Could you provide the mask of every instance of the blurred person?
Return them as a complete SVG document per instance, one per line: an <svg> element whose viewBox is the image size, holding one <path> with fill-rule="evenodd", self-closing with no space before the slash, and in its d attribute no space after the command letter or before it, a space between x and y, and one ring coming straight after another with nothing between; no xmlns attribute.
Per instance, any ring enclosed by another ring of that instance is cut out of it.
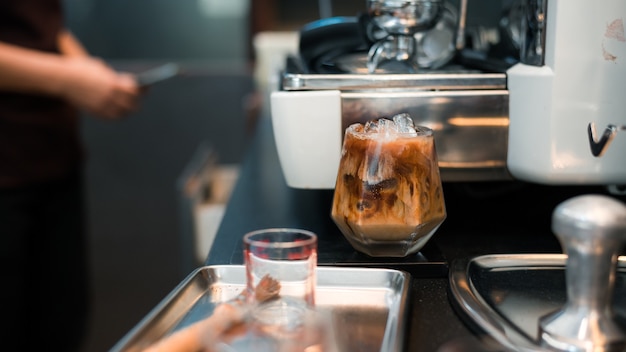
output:
<svg viewBox="0 0 626 352"><path fill-rule="evenodd" d="M79 351L84 343L89 321L90 291L88 251L84 220L82 171L84 155L80 138L80 112L108 119L119 119L138 108L141 91L132 75L117 72L102 61L90 56L82 45L64 26L62 0L1 0L0 5L0 257L2 269L1 311L5 326L0 335L3 345L15 351L53 350L64 351Z"/></svg>

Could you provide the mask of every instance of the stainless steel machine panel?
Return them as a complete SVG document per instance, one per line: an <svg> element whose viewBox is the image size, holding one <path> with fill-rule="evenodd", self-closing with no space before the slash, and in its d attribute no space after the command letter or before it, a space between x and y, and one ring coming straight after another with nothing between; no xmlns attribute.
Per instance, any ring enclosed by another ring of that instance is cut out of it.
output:
<svg viewBox="0 0 626 352"><path fill-rule="evenodd" d="M506 75L499 73L477 73L469 71L450 72L442 71L428 74L309 74L287 73L283 75L282 90L286 92L336 90L341 90L341 108L342 130L353 123L366 121L382 117L390 117L398 113L409 113L415 122L434 130L441 174L444 181L464 181L509 180L510 176L506 167L508 138L508 120L509 94L506 88Z"/></svg>
<svg viewBox="0 0 626 352"><path fill-rule="evenodd" d="M509 178L506 168L508 121L507 115L508 95L506 90L483 91L479 90L465 91L466 90L455 91L369 92L342 93L342 112L344 130L350 123L361 122L385 116L392 116L398 113L409 113L417 124L426 126L434 130L440 169L443 181L496 180Z"/></svg>

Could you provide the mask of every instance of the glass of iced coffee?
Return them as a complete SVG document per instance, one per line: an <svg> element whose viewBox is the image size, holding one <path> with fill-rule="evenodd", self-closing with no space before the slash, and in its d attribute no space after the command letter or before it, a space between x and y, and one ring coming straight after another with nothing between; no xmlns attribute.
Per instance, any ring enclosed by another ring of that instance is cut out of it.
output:
<svg viewBox="0 0 626 352"><path fill-rule="evenodd" d="M341 158L334 194L331 216L345 237L356 250L374 257L404 257L417 252L424 246L446 218L446 210L432 129L415 125L409 114L399 114L390 119L383 118L371 121L365 124L357 123L348 127L345 132Z"/></svg>

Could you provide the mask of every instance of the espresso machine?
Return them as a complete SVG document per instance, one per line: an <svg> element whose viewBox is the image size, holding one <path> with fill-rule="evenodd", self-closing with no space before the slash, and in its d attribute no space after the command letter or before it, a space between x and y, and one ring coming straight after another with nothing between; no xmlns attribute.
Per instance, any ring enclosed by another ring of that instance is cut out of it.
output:
<svg viewBox="0 0 626 352"><path fill-rule="evenodd" d="M343 133L348 124L408 112L417 123L432 128L435 132L443 181L520 180L551 185L602 184L619 193L626 182L626 164L621 156L626 149L626 100L621 98L626 76L624 30L625 4L618 0L591 7L584 1L536 0L511 1L495 31L468 28L466 18L469 9L480 4L461 0L456 4L441 0L368 0L364 13L353 17L327 18L305 25L300 32L300 51L298 57L287 58L279 89L271 94L271 113L282 170L290 187L308 189L333 189ZM509 49L504 55L486 57L482 48L494 36L499 38L499 46Z"/></svg>

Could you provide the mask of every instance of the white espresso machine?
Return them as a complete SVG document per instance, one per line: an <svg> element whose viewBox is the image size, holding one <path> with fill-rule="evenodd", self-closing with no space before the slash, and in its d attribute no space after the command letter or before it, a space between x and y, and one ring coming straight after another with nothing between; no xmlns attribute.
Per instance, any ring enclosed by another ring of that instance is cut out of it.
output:
<svg viewBox="0 0 626 352"><path fill-rule="evenodd" d="M548 184L593 184L626 185L626 132L619 132L626 129L626 39L624 29L626 14L626 1L612 0L596 3L580 0L533 0L528 7L521 61L506 72L509 94L509 136L507 166L514 178Z"/></svg>
<svg viewBox="0 0 626 352"><path fill-rule="evenodd" d="M368 0L366 17L327 19L306 26L300 34L300 57L288 58L279 89L271 93L271 115L281 166L288 185L295 188L334 189L344 129L351 123L408 112L418 124L426 125L434 130L443 181L473 181L518 180L550 185L606 185L614 192L621 192L626 184L626 37L624 30L626 15L626 0L611 0L595 3L585 0L515 0L509 12L507 32L519 55L514 62L497 69L465 67L454 60L452 53L458 54L467 49L468 30L465 18L468 9L479 4L463 0L455 7L442 0ZM387 49L384 58L388 61L416 60L406 69L372 68L372 54L381 57L380 47ZM321 44L314 48L330 48L323 53L302 46L316 41ZM474 38L489 38L488 32ZM357 38L365 32L366 40ZM358 34L346 38L345 33Z"/></svg>

